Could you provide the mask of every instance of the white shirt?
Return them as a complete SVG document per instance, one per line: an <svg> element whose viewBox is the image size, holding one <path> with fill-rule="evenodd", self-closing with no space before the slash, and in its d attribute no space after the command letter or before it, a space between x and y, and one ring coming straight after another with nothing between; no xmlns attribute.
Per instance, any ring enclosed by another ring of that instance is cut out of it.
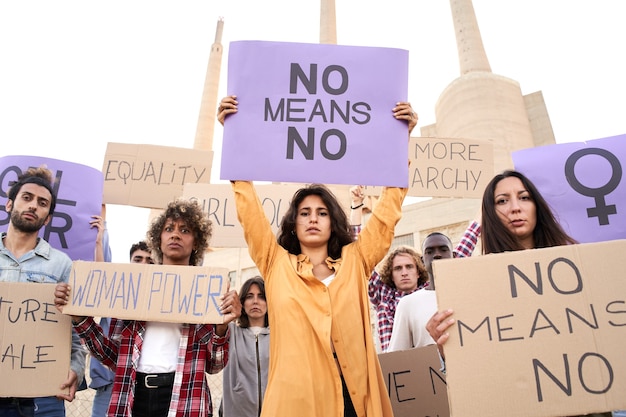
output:
<svg viewBox="0 0 626 417"><path fill-rule="evenodd" d="M426 329L426 325L428 321L437 310L437 305L436 294L434 290L421 289L411 294L405 296L401 298L397 306L394 321L391 339L388 347L387 352L410 349L435 344L435 342Z"/></svg>
<svg viewBox="0 0 626 417"><path fill-rule="evenodd" d="M143 340L137 371L145 373L164 373L176 371L177 359L181 335L181 323L146 322L146 329Z"/></svg>

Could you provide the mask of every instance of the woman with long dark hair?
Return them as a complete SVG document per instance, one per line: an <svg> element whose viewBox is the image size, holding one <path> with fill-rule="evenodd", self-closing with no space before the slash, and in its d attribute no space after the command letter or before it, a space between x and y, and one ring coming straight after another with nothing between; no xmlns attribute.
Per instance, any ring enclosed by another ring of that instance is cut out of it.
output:
<svg viewBox="0 0 626 417"><path fill-rule="evenodd" d="M578 243L577 241L567 234L558 222L549 205L532 182L523 174L518 171L508 170L495 176L487 186L484 192L482 202L482 249L484 254L559 246ZM442 345L448 340L448 329L456 322L451 316L454 310L445 310L434 314L425 327L438 345L441 356L445 358ZM611 417L611 412L586 415L596 417Z"/></svg>
<svg viewBox="0 0 626 417"><path fill-rule="evenodd" d="M237 323L229 323L230 336L229 343L229 361L224 369L223 378L222 415L226 417L256 417L260 416L267 383L267 378L269 366L269 347L270 333L264 281L259 275L245 281L239 293L242 311Z"/></svg>
<svg viewBox="0 0 626 417"><path fill-rule="evenodd" d="M334 195L324 185L314 184L296 191L282 222L277 240L251 181L232 181L238 215L250 254L266 283L272 337L270 341L270 368L262 415L312 417L344 416L379 417L393 415L371 332L367 283L374 266L385 256L394 236L394 229L402 214L401 205L407 190L399 188L385 188L367 225L354 242L348 219ZM233 95L221 101L217 120L223 123L225 115L236 113L238 103ZM396 119L417 119L408 103L400 103L393 109Z"/></svg>

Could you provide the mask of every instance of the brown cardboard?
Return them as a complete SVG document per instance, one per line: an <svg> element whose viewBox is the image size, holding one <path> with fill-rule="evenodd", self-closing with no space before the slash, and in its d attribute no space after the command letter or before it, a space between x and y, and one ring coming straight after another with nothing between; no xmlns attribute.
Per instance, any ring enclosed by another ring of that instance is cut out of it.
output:
<svg viewBox="0 0 626 417"><path fill-rule="evenodd" d="M387 387L395 417L433 416L446 417L450 415L449 410L445 375L440 371L441 366L436 345L431 345L425 347L379 354L379 360Z"/></svg>
<svg viewBox="0 0 626 417"><path fill-rule="evenodd" d="M493 144L486 141L465 138L459 139L421 137L409 139L409 188L408 195L418 197L452 197L481 198L484 190L494 173L494 163Z"/></svg>
<svg viewBox="0 0 626 417"><path fill-rule="evenodd" d="M72 290L69 303L63 308L63 313L78 316L95 316L114 317L122 319L184 323L208 323L219 324L223 323L223 316L219 313L220 296L225 293L229 284L228 269L200 266L178 266L123 263L92 262L74 261L69 281Z"/></svg>
<svg viewBox="0 0 626 417"><path fill-rule="evenodd" d="M243 230L238 220L232 188L230 184L186 184L183 193L184 198L197 200L212 222L213 231L210 243L211 247L228 247L243 248L247 247L243 234ZM254 185L270 222L275 234L278 230L280 222L288 209L291 199L300 186L288 185L268 184L264 185Z"/></svg>
<svg viewBox="0 0 626 417"><path fill-rule="evenodd" d="M495 254L470 258L437 261L433 264L439 309L453 308L456 322L449 330L450 337L445 347L450 415L467 417L478 416L553 416L576 415L626 408L626 288L625 269L626 240L615 241Z"/></svg>
<svg viewBox="0 0 626 417"><path fill-rule="evenodd" d="M363 192L364 196L366 196L379 197L381 194L384 187L380 186L363 185Z"/></svg>
<svg viewBox="0 0 626 417"><path fill-rule="evenodd" d="M247 247L243 234L243 229L238 221L232 188L230 184L186 184L183 191L183 197L192 200L197 200L212 222L213 229L210 246L215 248L226 247L243 248ZM279 225L288 209L292 198L296 191L306 185L303 184L255 184L255 188L265 210L266 216L270 221L274 234L278 233ZM337 186L327 187L333 192L344 209L348 211L350 202L349 197L349 191Z"/></svg>
<svg viewBox="0 0 626 417"><path fill-rule="evenodd" d="M69 317L63 315L54 307L54 284L0 282L0 397L33 397L59 395L63 393L59 388L60 384L67 380L70 367L71 343L71 323Z"/></svg>
<svg viewBox="0 0 626 417"><path fill-rule="evenodd" d="M213 151L151 145L125 144L108 142L102 172L104 177L103 204L116 204L159 209L165 208L169 202L182 195L184 183L209 183L213 156Z"/></svg>

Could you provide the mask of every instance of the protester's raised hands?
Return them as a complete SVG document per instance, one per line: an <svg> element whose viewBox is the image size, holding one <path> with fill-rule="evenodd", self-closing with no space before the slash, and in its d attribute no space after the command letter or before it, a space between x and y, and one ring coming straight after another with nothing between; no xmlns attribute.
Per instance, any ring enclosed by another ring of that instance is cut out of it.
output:
<svg viewBox="0 0 626 417"><path fill-rule="evenodd" d="M237 108L238 102L235 95L230 95L232 96L227 96L223 98L220 102L217 113L217 118L220 124L224 125L225 118L229 115L237 112Z"/></svg>
<svg viewBox="0 0 626 417"><path fill-rule="evenodd" d="M351 208L356 208L357 206L359 207L363 205L364 199L365 197L363 189L364 187L360 185L355 185L357 186L352 186L350 189L351 203Z"/></svg>
<svg viewBox="0 0 626 417"><path fill-rule="evenodd" d="M413 110L409 102L398 102L394 108L392 109L394 117L399 120L407 120L408 124L409 136L417 124L418 120L418 115Z"/></svg>

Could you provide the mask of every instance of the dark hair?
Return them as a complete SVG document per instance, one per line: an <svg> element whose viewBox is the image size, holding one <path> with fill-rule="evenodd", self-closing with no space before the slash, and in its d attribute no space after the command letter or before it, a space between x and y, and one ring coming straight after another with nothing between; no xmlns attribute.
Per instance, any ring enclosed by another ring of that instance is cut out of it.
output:
<svg viewBox="0 0 626 417"><path fill-rule="evenodd" d="M11 184L8 193L8 200L12 200L14 204L18 193L23 185L30 183L44 187L50 192L51 198L49 208L49 215L53 215L56 204L56 195L52 186L52 172L44 165L37 168L31 167L18 176L17 181Z"/></svg>
<svg viewBox="0 0 626 417"><path fill-rule="evenodd" d="M536 207L536 224L533 234L534 243L536 248L542 248L577 243L577 241L568 235L557 221L549 205L532 182L524 175L517 171L507 170L495 176L487 186L484 192L482 202L482 216L481 235L482 249L484 254L521 250L524 249L519 240L502 222L496 213L494 195L497 184L505 178L514 177L519 179L529 194Z"/></svg>
<svg viewBox="0 0 626 417"><path fill-rule="evenodd" d="M418 277L417 287L419 288L429 281L429 276L423 263L420 254L412 248L408 246L399 246L392 250L383 260L379 269L379 275L383 283L395 289L396 285L393 281L393 261L397 255L406 255L413 259L417 269Z"/></svg>
<svg viewBox="0 0 626 417"><path fill-rule="evenodd" d="M252 285L258 285L261 295L265 298L266 296L265 287L263 278L259 276L255 276L245 281L241 288L240 293L240 302L242 306L241 315L238 321L240 327L245 328L251 327L250 326L249 318L243 307L246 297ZM264 319L264 328L269 326L268 312L266 311Z"/></svg>
<svg viewBox="0 0 626 417"><path fill-rule="evenodd" d="M150 250L146 242L144 241L140 241L138 242L133 244L130 249L129 255L132 261L132 258L135 251L142 250L140 251L150 252Z"/></svg>
<svg viewBox="0 0 626 417"><path fill-rule="evenodd" d="M440 232L433 232L429 234L428 234L424 240L422 244L422 250L424 249L424 245L427 239L434 236L441 236L445 238L448 241L450 249L452 250L453 249L453 245L451 239L446 235Z"/></svg>
<svg viewBox="0 0 626 417"><path fill-rule="evenodd" d="M321 184L311 184L297 191L292 199L289 207L282 221L278 238L278 243L291 254L297 255L301 254L301 250L300 243L295 233L295 228L298 211L298 207L305 198L311 195L316 195L320 197L328 209L331 222L331 234L328 243L328 253L331 258L336 259L341 257L342 248L353 241L348 219L344 211L331 191L325 186Z"/></svg>
<svg viewBox="0 0 626 417"><path fill-rule="evenodd" d="M158 217L154 219L147 233L147 243L154 257L155 263L162 264L163 253L161 247L161 234L168 219L175 220L182 219L193 232L195 248L192 253L188 264L197 266L201 264L211 236L212 230L212 223L204 213L197 201L193 200L178 199L169 203L166 209Z"/></svg>

